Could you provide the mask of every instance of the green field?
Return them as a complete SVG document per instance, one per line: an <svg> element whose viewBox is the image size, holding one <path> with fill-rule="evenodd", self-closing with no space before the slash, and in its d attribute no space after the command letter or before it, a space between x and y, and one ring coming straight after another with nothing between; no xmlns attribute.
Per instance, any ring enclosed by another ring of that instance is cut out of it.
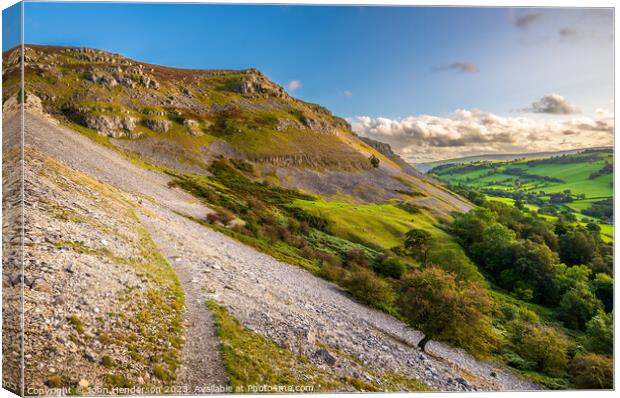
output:
<svg viewBox="0 0 620 398"><path fill-rule="evenodd" d="M554 222L560 214L572 214L578 222L584 225L590 222L598 223L601 228L601 236L606 242L613 239L613 219L609 214L605 216L593 216L587 214L593 205L613 197L613 151L609 149L587 150L579 153L542 159L521 159L505 161L488 160L466 163L439 165L428 172L451 186L460 186L477 190L493 200L513 205L518 198L522 201L525 209L538 212L542 216Z"/></svg>
<svg viewBox="0 0 620 398"><path fill-rule="evenodd" d="M613 164L613 154L611 150L594 150L557 158L526 160L500 161L486 161L462 164L453 164L436 167L428 172L444 181L454 184L460 183L473 187L484 189L499 189L509 192L521 191L526 192L538 192L543 189L547 193L555 193L570 189L574 195L585 194L587 198L594 198L611 197L613 193L613 173L606 173L594 178L590 178L591 174L601 170L608 163ZM523 176L511 174L509 170L521 169L527 174ZM547 181L536 179L536 176L557 179L557 181Z"/></svg>

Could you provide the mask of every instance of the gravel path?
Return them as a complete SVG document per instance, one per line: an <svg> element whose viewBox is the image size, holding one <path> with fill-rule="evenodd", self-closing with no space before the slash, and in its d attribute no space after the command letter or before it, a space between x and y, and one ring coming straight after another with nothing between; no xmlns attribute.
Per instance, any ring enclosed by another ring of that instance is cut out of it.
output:
<svg viewBox="0 0 620 398"><path fill-rule="evenodd" d="M117 154L73 132L53 126L42 117L29 116L26 141L60 161L128 192L154 199L141 201L146 210L140 218L152 235L159 249L176 269L185 288L188 314L188 343L184 357L187 368L204 369L204 374L215 379L223 374L221 365L207 369L207 360L201 362L200 357L217 358L217 342L214 336L211 316L202 304L208 299L214 299L227 308L246 326L285 346L303 351L317 365L326 366L323 356L317 355L319 344L326 346L337 360L331 370L339 374L362 378L372 377L364 369L399 372L417 378L437 390L531 390L539 387L489 363L477 361L464 352L431 341L428 346L430 354L421 353L414 345L422 335L394 318L359 304L335 286L301 269L278 261L219 233L188 220L172 211L203 217L209 210L181 191L166 188L167 177L138 168ZM179 377L188 383L196 383L197 376L184 370ZM356 357L364 368L355 367L347 358ZM192 342L192 333L199 338Z"/></svg>
<svg viewBox="0 0 620 398"><path fill-rule="evenodd" d="M167 240L158 226L158 220L141 215L140 220L151 235L160 253L165 256L173 267L184 288L185 294L185 304L187 311L187 327L182 356L182 364L177 377L176 384L183 387L190 393L218 392L228 384L228 379L221 359L219 339L216 334L213 316L205 304L202 286L195 284L191 265L187 263L188 259L181 257L184 252L183 242L179 241L175 242Z"/></svg>

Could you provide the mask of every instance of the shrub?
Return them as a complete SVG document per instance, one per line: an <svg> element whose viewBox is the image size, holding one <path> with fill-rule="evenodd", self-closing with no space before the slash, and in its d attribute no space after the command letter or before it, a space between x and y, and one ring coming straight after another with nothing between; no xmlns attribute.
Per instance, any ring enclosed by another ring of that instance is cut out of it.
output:
<svg viewBox="0 0 620 398"><path fill-rule="evenodd" d="M327 252L320 250L316 250L315 253L315 258L321 262L321 264L329 264L335 266L341 267L342 263L341 259L337 256Z"/></svg>
<svg viewBox="0 0 620 398"><path fill-rule="evenodd" d="M535 324L540 322L539 316L533 311L530 310L524 307L520 307L518 312L519 314L519 318L529 323Z"/></svg>
<svg viewBox="0 0 620 398"><path fill-rule="evenodd" d="M114 361L110 356L106 355L105 354L102 358L101 362L104 367L108 368L112 368L114 365Z"/></svg>
<svg viewBox="0 0 620 398"><path fill-rule="evenodd" d="M232 212L224 208L220 208L218 211L210 213L206 216L206 221L211 224L217 224L215 223L221 224L225 226L231 221L237 217Z"/></svg>
<svg viewBox="0 0 620 398"><path fill-rule="evenodd" d="M406 265L396 257L391 256L384 259L376 269L378 273L384 276L399 279L406 270Z"/></svg>
<svg viewBox="0 0 620 398"><path fill-rule="evenodd" d="M398 207L402 209L411 214L417 214L421 212L421 207L418 205L414 203L406 201L400 201L395 205Z"/></svg>
<svg viewBox="0 0 620 398"><path fill-rule="evenodd" d="M568 345L565 337L552 328L539 325L529 325L521 323L516 325L515 342L515 348L518 354L526 360L534 364L534 369L555 377L561 377L564 373L568 362L567 355L567 349Z"/></svg>
<svg viewBox="0 0 620 398"><path fill-rule="evenodd" d="M300 208L296 207L289 207L288 210L291 216L300 222L309 225L309 226L325 232L328 230L329 224L328 220L320 216L314 215Z"/></svg>
<svg viewBox="0 0 620 398"><path fill-rule="evenodd" d="M602 273L598 273L592 283L594 291L596 295L602 302L607 312L611 312L613 308L613 278L606 274Z"/></svg>
<svg viewBox="0 0 620 398"><path fill-rule="evenodd" d="M570 372L573 382L578 389L609 389L613 388L613 362L611 358L591 353L579 354L571 361Z"/></svg>
<svg viewBox="0 0 620 398"><path fill-rule="evenodd" d="M368 258L366 254L360 249L353 249L348 251L346 255L346 262L347 266L352 267L357 266L364 267L368 267Z"/></svg>
<svg viewBox="0 0 620 398"><path fill-rule="evenodd" d="M429 250L427 257L427 263L436 264L446 271L456 275L457 280L484 283L484 278L477 267L466 255L462 250L447 248L443 245L437 245Z"/></svg>
<svg viewBox="0 0 620 398"><path fill-rule="evenodd" d="M591 235L579 230L571 230L560 237L559 248L560 257L563 262L569 265L588 264L593 258L596 251L596 243Z"/></svg>
<svg viewBox="0 0 620 398"><path fill-rule="evenodd" d="M271 224L263 226L262 230L265 236L272 242L283 241L287 241L291 238L291 234L287 227L281 224L275 223L277 224Z"/></svg>
<svg viewBox="0 0 620 398"><path fill-rule="evenodd" d="M509 321L516 320L519 314L519 309L520 308L512 304L507 303L503 303L500 308L500 310L504 320Z"/></svg>
<svg viewBox="0 0 620 398"><path fill-rule="evenodd" d="M319 272L320 276L328 280L333 282L337 282L342 281L346 273L346 271L340 266L335 265L330 263L324 263Z"/></svg>
<svg viewBox="0 0 620 398"><path fill-rule="evenodd" d="M505 349L503 352L503 357L506 362L506 364L514 368L522 370L531 370L535 368L535 364L521 357L520 355L509 349Z"/></svg>
<svg viewBox="0 0 620 398"><path fill-rule="evenodd" d="M369 158L369 160L373 168L378 168L380 163L379 157L378 159L374 154L370 154L372 155Z"/></svg>
<svg viewBox="0 0 620 398"><path fill-rule="evenodd" d="M383 309L389 309L393 303L394 299L394 293L388 283L375 275L371 270L360 267L354 267L344 281L345 286L353 296L366 303L372 306Z"/></svg>

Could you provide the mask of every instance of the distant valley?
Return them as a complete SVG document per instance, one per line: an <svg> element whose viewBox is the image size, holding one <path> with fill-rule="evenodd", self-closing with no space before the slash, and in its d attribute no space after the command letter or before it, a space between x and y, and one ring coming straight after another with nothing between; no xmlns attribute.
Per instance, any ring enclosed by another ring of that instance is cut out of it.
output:
<svg viewBox="0 0 620 398"><path fill-rule="evenodd" d="M585 148L568 150L545 152L520 153L504 154L500 153L492 154L476 155L457 158L441 160L430 162L418 163L414 163L415 168L424 173L435 167L446 164L452 164L467 163L479 161L504 160L528 159L545 158L556 156L566 155L578 153L588 149L612 149L612 147L599 147L595 148Z"/></svg>

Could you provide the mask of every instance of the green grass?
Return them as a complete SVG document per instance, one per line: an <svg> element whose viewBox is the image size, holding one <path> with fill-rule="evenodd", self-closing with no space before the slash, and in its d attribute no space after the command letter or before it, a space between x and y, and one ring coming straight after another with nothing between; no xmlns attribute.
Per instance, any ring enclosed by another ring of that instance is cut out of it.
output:
<svg viewBox="0 0 620 398"><path fill-rule="evenodd" d="M603 238L605 241L609 242L613 241L614 235L614 226L609 224L599 224L599 225L601 229L601 234Z"/></svg>
<svg viewBox="0 0 620 398"><path fill-rule="evenodd" d="M560 164L536 164L530 165L524 160L496 162L488 162L483 168L469 171L462 171L469 165L451 165L437 172L440 179L452 183L461 183L475 188L496 189L501 189L514 192L514 182L518 177L523 183L522 190L535 192L542 190L548 193L556 193L569 189L575 194L585 194L588 198L609 197L613 195L613 188L611 184L613 180L612 174L603 175L593 179L589 179L590 174L601 169L607 161L613 161L611 154L607 151L602 151L596 154L597 160L586 159L584 154L571 155L576 161L572 163ZM503 173L508 168L514 169L519 168L530 174L561 179L565 182L540 181ZM513 179L509 182L502 182L507 179ZM494 169L496 172L488 176Z"/></svg>
<svg viewBox="0 0 620 398"><path fill-rule="evenodd" d="M366 254L368 258L373 259L379 255L379 252L364 245L352 242L351 241L334 236L315 229L312 229L306 237L311 244L317 249L336 255L341 256L353 250L361 250Z"/></svg>
<svg viewBox="0 0 620 398"><path fill-rule="evenodd" d="M569 189L575 194L584 194L588 197L608 197L613 195L613 188L612 184L613 178L612 174L603 175L594 179L589 179L589 175L598 170L604 165L603 161L593 163L583 163L559 165L543 165L532 167L528 169L528 173L544 176L559 178L567 182L564 183L556 183L550 184L542 188L545 192L550 193L560 192Z"/></svg>
<svg viewBox="0 0 620 398"><path fill-rule="evenodd" d="M78 334L83 334L85 330L85 327L83 321L76 315L72 315L67 318L70 323L72 324Z"/></svg>
<svg viewBox="0 0 620 398"><path fill-rule="evenodd" d="M602 240L607 243L613 242L614 234L614 226L610 224L598 223L598 225L601 229L600 235ZM563 205L576 211L578 211L588 208L592 202L599 200L600 199L586 199L565 204ZM515 199L487 195L488 200L500 202L509 205L514 205ZM578 212L575 213L575 215L579 224L585 227L587 224L586 220L591 220L591 217L585 216ZM552 223L556 222L559 217L540 213L537 215ZM537 211L540 207L532 204L524 204L525 208L531 211Z"/></svg>
<svg viewBox="0 0 620 398"><path fill-rule="evenodd" d="M310 201L306 200L295 200L292 204L312 214L326 218L330 221L329 230L334 235L376 249L389 249L396 246L402 246L405 233L414 227L426 230L434 236L443 238L447 235L435 226L436 221L427 211L422 211L418 214L413 215L393 204L354 204L342 202L336 202L321 200Z"/></svg>

